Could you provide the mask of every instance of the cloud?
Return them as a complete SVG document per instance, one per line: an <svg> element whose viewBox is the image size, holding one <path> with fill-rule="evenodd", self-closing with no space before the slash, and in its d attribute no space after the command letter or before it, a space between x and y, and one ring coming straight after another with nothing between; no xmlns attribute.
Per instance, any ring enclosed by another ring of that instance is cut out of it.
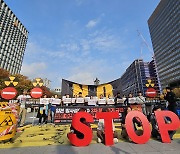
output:
<svg viewBox="0 0 180 154"><path fill-rule="evenodd" d="M114 66L113 65L109 65L108 61L100 59L99 60L95 59L94 60L90 59L88 59L78 64L72 68L71 68L69 77L67 79L72 81L84 84L94 84L94 82L93 82L97 76L99 78L101 83L108 82L111 80L115 79L117 78L113 75L113 72L116 72L116 70L114 70ZM111 76L109 79L109 75Z"/></svg>
<svg viewBox="0 0 180 154"><path fill-rule="evenodd" d="M90 20L86 25L87 28L92 28L96 26L99 22L99 19L93 19L95 20Z"/></svg>
<svg viewBox="0 0 180 154"><path fill-rule="evenodd" d="M79 6L83 4L86 0L76 0L76 4Z"/></svg>
<svg viewBox="0 0 180 154"><path fill-rule="evenodd" d="M45 77L45 72L47 68L46 63L42 62L39 63L37 62L29 64L26 63L23 63L21 73L22 74L26 76L27 76L32 79L34 78L41 77Z"/></svg>

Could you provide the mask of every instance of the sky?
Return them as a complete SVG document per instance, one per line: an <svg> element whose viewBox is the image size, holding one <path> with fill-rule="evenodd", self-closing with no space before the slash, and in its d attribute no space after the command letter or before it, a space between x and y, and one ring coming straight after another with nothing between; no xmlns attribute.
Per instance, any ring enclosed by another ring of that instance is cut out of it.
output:
<svg viewBox="0 0 180 154"><path fill-rule="evenodd" d="M44 78L48 78L51 82L51 88L55 88L60 87L62 78L84 84L93 84L94 79L97 77L100 81L100 83L108 82L117 79L124 73L126 69L135 59L142 58L146 61L151 61L152 54L151 53L138 35L137 30L140 31L150 47L152 47L147 21L158 4L161 0L4 0L29 32L28 41L22 67L21 74L28 76L31 79L39 77Z"/></svg>

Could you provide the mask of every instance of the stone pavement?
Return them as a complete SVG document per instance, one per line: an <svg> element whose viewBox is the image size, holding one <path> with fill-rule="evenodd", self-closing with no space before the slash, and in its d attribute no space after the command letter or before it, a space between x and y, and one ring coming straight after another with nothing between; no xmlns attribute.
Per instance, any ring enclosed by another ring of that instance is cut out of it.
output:
<svg viewBox="0 0 180 154"><path fill-rule="evenodd" d="M150 154L180 154L180 139L176 139L172 141L173 142L168 144L166 143L162 143L158 141L154 140L150 140L148 143L141 145L136 144L127 142L123 142L116 144L112 146L106 146L102 144L92 144L86 147L76 147L68 145L54 146L50 146L32 147L14 148L4 149L0 149L0 154L101 154Z"/></svg>

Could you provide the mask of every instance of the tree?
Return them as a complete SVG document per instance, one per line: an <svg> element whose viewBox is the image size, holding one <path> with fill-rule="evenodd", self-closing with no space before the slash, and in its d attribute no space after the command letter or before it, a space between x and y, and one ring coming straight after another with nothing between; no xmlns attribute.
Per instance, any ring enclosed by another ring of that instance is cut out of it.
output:
<svg viewBox="0 0 180 154"><path fill-rule="evenodd" d="M7 71L1 68L0 69L0 90L1 90L7 86L4 84L4 80L9 77L9 74L11 74Z"/></svg>
<svg viewBox="0 0 180 154"><path fill-rule="evenodd" d="M28 79L29 78L20 74L15 74L17 75L13 75L18 79L18 86L17 84L16 88L19 94L22 94L23 90L28 90L29 91L33 88L32 81Z"/></svg>

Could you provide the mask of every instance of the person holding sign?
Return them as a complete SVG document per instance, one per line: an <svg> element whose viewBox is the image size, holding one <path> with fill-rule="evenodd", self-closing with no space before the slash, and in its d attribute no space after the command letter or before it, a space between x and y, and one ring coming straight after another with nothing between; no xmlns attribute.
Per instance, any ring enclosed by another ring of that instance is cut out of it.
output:
<svg viewBox="0 0 180 154"><path fill-rule="evenodd" d="M46 100L44 105L44 106L39 108L37 115L37 118L39 118L39 125L40 125L42 121L42 117L43 119L43 123L46 124L47 124L48 118L48 109L49 111L48 105L50 104L48 104ZM44 97L45 101L47 98L47 95L44 95L43 99ZM43 104L43 101L42 102Z"/></svg>
<svg viewBox="0 0 180 154"><path fill-rule="evenodd" d="M128 97L124 102L125 105L128 106L131 104L135 104L136 103L136 99L137 98L133 97L132 93L129 93Z"/></svg>
<svg viewBox="0 0 180 154"><path fill-rule="evenodd" d="M118 102L121 98L122 100L120 93L118 92L114 100L116 106L117 105L118 105L119 102Z"/></svg>

